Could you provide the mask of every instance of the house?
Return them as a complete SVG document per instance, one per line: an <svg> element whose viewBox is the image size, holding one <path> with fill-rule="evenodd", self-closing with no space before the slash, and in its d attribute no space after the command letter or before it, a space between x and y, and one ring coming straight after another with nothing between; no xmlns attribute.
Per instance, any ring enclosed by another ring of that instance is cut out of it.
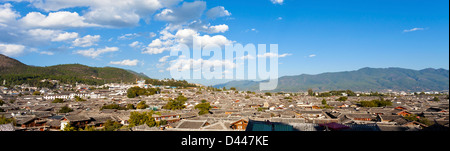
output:
<svg viewBox="0 0 450 151"><path fill-rule="evenodd" d="M393 109L400 110L406 110L407 108L400 106L396 107Z"/></svg>
<svg viewBox="0 0 450 151"><path fill-rule="evenodd" d="M49 120L51 121L47 121L45 125L47 128L48 126L48 130L53 131L60 131L61 129L61 121L59 120Z"/></svg>
<svg viewBox="0 0 450 151"><path fill-rule="evenodd" d="M367 111L371 114L376 115L389 115L389 113L394 109L390 108L371 108Z"/></svg>
<svg viewBox="0 0 450 151"><path fill-rule="evenodd" d="M7 123L9 124L4 124L0 125L0 132L3 131L15 131L15 129L12 123Z"/></svg>
<svg viewBox="0 0 450 151"><path fill-rule="evenodd" d="M16 125L17 125L22 128L25 129L29 128L34 127L36 126L36 122L35 124L36 117L34 116L25 116L21 117L15 117L17 120Z"/></svg>
<svg viewBox="0 0 450 151"><path fill-rule="evenodd" d="M395 114L400 115L404 117L407 116L412 115L410 112L406 111L402 111Z"/></svg>
<svg viewBox="0 0 450 151"><path fill-rule="evenodd" d="M208 120L184 120L182 121L181 121L175 129L178 130L189 131L193 131L191 130L197 131L201 129L199 128L203 128L202 127L210 125L207 121Z"/></svg>
<svg viewBox="0 0 450 151"><path fill-rule="evenodd" d="M296 111L296 112L299 117L306 118L325 118L325 117L322 110L299 110L301 111Z"/></svg>
<svg viewBox="0 0 450 151"><path fill-rule="evenodd" d="M68 115L70 116L65 116L61 122L61 130L65 130L64 129L67 124L69 124L74 127L80 128L84 128L91 120L91 118L85 116L77 115Z"/></svg>
<svg viewBox="0 0 450 151"><path fill-rule="evenodd" d="M230 124L232 129L235 130L243 130L245 131L248 124L248 121L243 119L239 120Z"/></svg>
<svg viewBox="0 0 450 151"><path fill-rule="evenodd" d="M378 115L377 117L377 121L380 122L393 122L400 118L404 118L402 116L396 115Z"/></svg>
<svg viewBox="0 0 450 151"><path fill-rule="evenodd" d="M109 120L114 122L116 120L110 116L96 116L98 117L93 117L91 118L91 122L88 124L96 127L103 127L104 123L105 123Z"/></svg>
<svg viewBox="0 0 450 151"><path fill-rule="evenodd" d="M376 117L369 114L347 114L346 117L352 120L357 121L372 121L376 120Z"/></svg>
<svg viewBox="0 0 450 151"><path fill-rule="evenodd" d="M217 122L213 124L202 127L201 130L206 131L230 131L234 130L230 127L230 122L220 121L218 122Z"/></svg>
<svg viewBox="0 0 450 151"><path fill-rule="evenodd" d="M150 127L146 124L141 125L137 126L131 128L131 131L158 131L161 130L155 127Z"/></svg>
<svg viewBox="0 0 450 151"><path fill-rule="evenodd" d="M157 114L152 115L155 120L155 121L160 122L158 121L164 120L168 122L169 123L171 123L176 122L180 120L180 116L178 114L174 113L162 113L161 115L157 115Z"/></svg>

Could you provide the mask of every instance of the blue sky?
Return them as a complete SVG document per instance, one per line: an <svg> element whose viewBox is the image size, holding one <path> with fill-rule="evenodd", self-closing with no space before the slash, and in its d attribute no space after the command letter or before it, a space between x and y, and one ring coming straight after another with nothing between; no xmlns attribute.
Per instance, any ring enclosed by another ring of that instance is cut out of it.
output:
<svg viewBox="0 0 450 151"><path fill-rule="evenodd" d="M247 0L243 1L233 0L210 0L202 1L186 0L124 0L119 4L113 0L81 0L77 1L55 0L0 0L0 53L10 56L30 65L41 66L48 66L60 64L78 63L96 67L112 66L142 72L152 78L171 78L167 68L171 67L168 62L176 58L161 59L169 54L170 47L187 40L174 35L197 35L212 43L279 44L279 54L286 57L279 57L279 75L319 74L325 72L349 71L367 67L381 68L392 67L399 67L412 69L437 68L449 69L449 1L443 0L426 1L422 0L344 0L340 1L330 0ZM221 82L202 82L209 85Z"/></svg>

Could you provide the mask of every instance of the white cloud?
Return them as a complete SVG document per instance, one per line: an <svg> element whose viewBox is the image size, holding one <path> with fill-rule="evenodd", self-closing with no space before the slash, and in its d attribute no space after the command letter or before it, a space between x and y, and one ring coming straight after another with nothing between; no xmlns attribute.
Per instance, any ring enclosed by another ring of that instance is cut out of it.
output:
<svg viewBox="0 0 450 151"><path fill-rule="evenodd" d="M232 44L233 42L229 40L225 37L221 35L212 36L208 35L205 35L201 36L197 31L190 29L181 29L183 30L179 30L175 35L176 39L177 42L188 45L188 46L192 46L194 38L196 38L198 43L197 44L201 42L202 46L208 45L209 44L213 44L221 46L223 46L227 44Z"/></svg>
<svg viewBox="0 0 450 151"><path fill-rule="evenodd" d="M209 28L209 32L212 33L224 33L229 30L229 29L228 25L223 24L223 25L210 26Z"/></svg>
<svg viewBox="0 0 450 151"><path fill-rule="evenodd" d="M229 26L225 24L212 26L209 24L205 24L200 20L197 20L193 21L187 25L187 28L200 32L203 32L211 34L220 33L224 33L229 30ZM173 28L181 29L184 27L180 26L182 27L177 26L179 27L170 27Z"/></svg>
<svg viewBox="0 0 450 151"><path fill-rule="evenodd" d="M41 27L50 28L57 28L78 27L93 27L98 26L98 25L85 22L85 18L81 16L76 12L73 12L62 11L58 12L55 12L51 13L47 16L44 15L39 12L31 12L21 19L18 21L24 26L33 28L34 27L38 27L43 28Z"/></svg>
<svg viewBox="0 0 450 151"><path fill-rule="evenodd" d="M117 38L121 40L129 39L133 39L139 36L139 34L135 33L131 33L129 34L125 34Z"/></svg>
<svg viewBox="0 0 450 151"><path fill-rule="evenodd" d="M311 58L316 57L318 55L314 54L312 54L307 57Z"/></svg>
<svg viewBox="0 0 450 151"><path fill-rule="evenodd" d="M78 38L73 41L73 46L80 47L89 47L95 45L96 45L96 44L100 39L100 35L90 36L92 35L88 35L82 38Z"/></svg>
<svg viewBox="0 0 450 151"><path fill-rule="evenodd" d="M86 57L89 57L94 59L99 57L101 55L105 53L111 52L115 52L119 50L117 47L106 47L103 49L98 49L96 50L93 48L86 50L80 50L73 52L76 54L82 55Z"/></svg>
<svg viewBox="0 0 450 151"><path fill-rule="evenodd" d="M142 44L141 42L137 41L134 42L128 45L131 47L134 48L140 48Z"/></svg>
<svg viewBox="0 0 450 151"><path fill-rule="evenodd" d="M285 0L272 0L270 1L274 4L277 4L282 5L284 1Z"/></svg>
<svg viewBox="0 0 450 151"><path fill-rule="evenodd" d="M168 71L174 70L181 71L194 70L194 71L202 69L204 67L208 67L221 68L225 67L227 69L232 69L236 68L236 64L232 61L228 60L212 60L196 59L198 60L192 59L188 59L180 58L176 60L173 60L171 66L166 69Z"/></svg>
<svg viewBox="0 0 450 151"><path fill-rule="evenodd" d="M20 17L20 14L15 11L12 10L12 5L8 3L5 4L1 5L0 6L0 27L4 26L5 27L12 22L15 22L16 20L16 18Z"/></svg>
<svg viewBox="0 0 450 151"><path fill-rule="evenodd" d="M227 44L231 44L234 42L229 40L224 36L220 35L211 36L209 35L200 35L196 30L190 29L181 29L176 32L176 34L171 34L170 32L166 31L160 32L164 34L158 39L153 40L144 50L143 53L150 54L160 54L166 51L177 48L179 44L184 44L188 46L193 46L194 38L197 39L196 43L197 45L202 44L201 46L204 46L210 44L214 44L219 46L223 46Z"/></svg>
<svg viewBox="0 0 450 151"><path fill-rule="evenodd" d="M74 32L68 33L70 32L67 32L63 33L57 34L59 35L51 40L54 41L65 41L74 39L78 38L78 33Z"/></svg>
<svg viewBox="0 0 450 151"><path fill-rule="evenodd" d="M25 49L26 47L22 45L10 44L0 44L0 53L5 55L7 56L14 57L22 55L25 51Z"/></svg>
<svg viewBox="0 0 450 151"><path fill-rule="evenodd" d="M137 66L140 61L136 59L134 60L130 60L116 61L112 61L109 63L115 65L128 66Z"/></svg>
<svg viewBox="0 0 450 151"><path fill-rule="evenodd" d="M40 0L27 0L35 7L46 11L47 12L53 12L58 11L69 8L84 7L88 8L82 17L85 18L86 22L99 25L110 27L127 27L134 26L138 25L140 20L143 19L147 22L149 22L151 17L156 11L161 9L165 7L171 7L177 4L181 1L179 0L119 0L121 1L113 0L45 0L47 1Z"/></svg>
<svg viewBox="0 0 450 151"><path fill-rule="evenodd" d="M161 58L160 57L159 62L165 63L163 62L165 62L171 57L169 56L165 56Z"/></svg>
<svg viewBox="0 0 450 151"><path fill-rule="evenodd" d="M184 23L190 20L196 19L201 17L203 13L206 8L206 2L200 1L195 1L193 2L184 2L180 7L174 8L167 8L161 11L159 14L155 15L155 19L163 21L165 21L177 24L182 23Z"/></svg>
<svg viewBox="0 0 450 151"><path fill-rule="evenodd" d="M46 51L43 51L39 52L40 54L49 55L54 55L54 53L52 52Z"/></svg>
<svg viewBox="0 0 450 151"><path fill-rule="evenodd" d="M28 30L28 35L34 38L49 40L57 37L57 35L61 32L56 30L40 29L31 29L33 30Z"/></svg>
<svg viewBox="0 0 450 151"><path fill-rule="evenodd" d="M245 60L251 60L256 59L254 56L250 55L245 55L247 56L243 56L238 59Z"/></svg>
<svg viewBox="0 0 450 151"><path fill-rule="evenodd" d="M289 56L293 55L292 54L284 53L286 54L281 54L281 55L273 53L266 53L262 55L258 55L259 58L267 58L267 57L271 58L275 57L282 58Z"/></svg>
<svg viewBox="0 0 450 151"><path fill-rule="evenodd" d="M283 17L278 17L277 20L283 20Z"/></svg>
<svg viewBox="0 0 450 151"><path fill-rule="evenodd" d="M402 31L405 32L412 32L416 31L425 30L424 28L411 28L413 29L409 29Z"/></svg>
<svg viewBox="0 0 450 151"><path fill-rule="evenodd" d="M231 13L228 11L222 6L217 6L219 7L215 7L207 11L206 15L207 17L212 19L216 18L221 17L231 16Z"/></svg>

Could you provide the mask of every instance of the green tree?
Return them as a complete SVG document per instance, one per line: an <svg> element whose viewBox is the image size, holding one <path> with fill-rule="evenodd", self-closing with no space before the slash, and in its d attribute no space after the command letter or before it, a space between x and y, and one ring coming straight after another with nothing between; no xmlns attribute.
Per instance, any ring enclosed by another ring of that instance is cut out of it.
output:
<svg viewBox="0 0 450 151"><path fill-rule="evenodd" d="M392 106L392 102L391 101L377 100L373 100L371 101L360 101L359 104L363 107L377 107Z"/></svg>
<svg viewBox="0 0 450 151"><path fill-rule="evenodd" d="M40 91L34 91L32 95L38 96L41 95Z"/></svg>
<svg viewBox="0 0 450 151"><path fill-rule="evenodd" d="M139 109L145 109L149 107L146 103L146 101L141 101L141 102L137 104L136 108Z"/></svg>
<svg viewBox="0 0 450 151"><path fill-rule="evenodd" d="M312 89L308 89L308 95L310 96L314 96L314 91Z"/></svg>
<svg viewBox="0 0 450 151"><path fill-rule="evenodd" d="M60 113L68 113L73 111L73 109L69 108L67 105L63 107L57 112Z"/></svg>
<svg viewBox="0 0 450 151"><path fill-rule="evenodd" d="M164 107L163 105L163 109L174 110L180 110L186 108L185 103L188 99L185 97L181 95L179 96L174 100L169 100L169 101Z"/></svg>
<svg viewBox="0 0 450 151"><path fill-rule="evenodd" d="M154 118L152 117L153 111L149 112L142 112L144 113L136 112L131 112L130 115L130 119L128 120L130 124L131 127L138 126L143 124L147 124L149 127L153 127L156 126L156 122Z"/></svg>
<svg viewBox="0 0 450 151"><path fill-rule="evenodd" d="M164 126L162 125L167 125L168 123L169 122L165 120L161 120L159 123L159 125Z"/></svg>
<svg viewBox="0 0 450 151"><path fill-rule="evenodd" d="M438 102L441 100L436 96L433 98L433 101Z"/></svg>
<svg viewBox="0 0 450 151"><path fill-rule="evenodd" d="M72 124L68 123L64 128L63 131L77 131L77 128L70 125Z"/></svg>
<svg viewBox="0 0 450 151"><path fill-rule="evenodd" d="M64 100L62 99L57 98L53 101L51 102L53 103L64 103Z"/></svg>
<svg viewBox="0 0 450 151"><path fill-rule="evenodd" d="M80 97L79 96L75 96L75 101L78 102L84 102L88 100L83 99Z"/></svg>
<svg viewBox="0 0 450 151"><path fill-rule="evenodd" d="M107 120L104 124L104 126L102 130L105 131L115 131L121 128L122 126L120 123L115 121L116 122L110 121L112 120Z"/></svg>
<svg viewBox="0 0 450 151"><path fill-rule="evenodd" d="M265 95L267 96L271 96L273 95L269 92L266 92Z"/></svg>
<svg viewBox="0 0 450 151"><path fill-rule="evenodd" d="M96 131L98 130L94 127L96 126L90 126L86 125L83 131Z"/></svg>
<svg viewBox="0 0 450 151"><path fill-rule="evenodd" d="M322 101L322 105L327 105L327 102L324 98Z"/></svg>
<svg viewBox="0 0 450 151"><path fill-rule="evenodd" d="M348 97L341 97L336 100L337 101L347 101L348 99Z"/></svg>
<svg viewBox="0 0 450 151"><path fill-rule="evenodd" d="M210 103L205 101L204 103L201 103L195 106L195 109L201 110L199 112L199 115L202 115L209 114L210 109L212 108L210 104Z"/></svg>
<svg viewBox="0 0 450 151"><path fill-rule="evenodd" d="M5 118L2 114L0 117L0 126L2 124L6 124L13 123L13 125L16 125L16 120L13 118Z"/></svg>
<svg viewBox="0 0 450 151"><path fill-rule="evenodd" d="M126 108L127 110L131 110L136 109L134 105L132 104L127 104Z"/></svg>
<svg viewBox="0 0 450 151"><path fill-rule="evenodd" d="M430 126L434 124L435 123L431 121L424 117L421 118L420 119L419 117L418 122L424 124L428 126Z"/></svg>
<svg viewBox="0 0 450 151"><path fill-rule="evenodd" d="M131 92L132 93L128 92L130 93L127 93L127 97L130 98L135 98L137 95L136 94Z"/></svg>

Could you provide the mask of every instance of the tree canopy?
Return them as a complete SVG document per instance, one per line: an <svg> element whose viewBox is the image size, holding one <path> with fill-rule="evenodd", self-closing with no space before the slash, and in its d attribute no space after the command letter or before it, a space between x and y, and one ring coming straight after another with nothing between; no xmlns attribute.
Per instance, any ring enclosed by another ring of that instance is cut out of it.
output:
<svg viewBox="0 0 450 151"><path fill-rule="evenodd" d="M210 109L212 108L210 104L210 103L205 100L202 100L202 103L199 104L195 106L195 109L199 109L200 111L199 110L199 115L209 114Z"/></svg>

